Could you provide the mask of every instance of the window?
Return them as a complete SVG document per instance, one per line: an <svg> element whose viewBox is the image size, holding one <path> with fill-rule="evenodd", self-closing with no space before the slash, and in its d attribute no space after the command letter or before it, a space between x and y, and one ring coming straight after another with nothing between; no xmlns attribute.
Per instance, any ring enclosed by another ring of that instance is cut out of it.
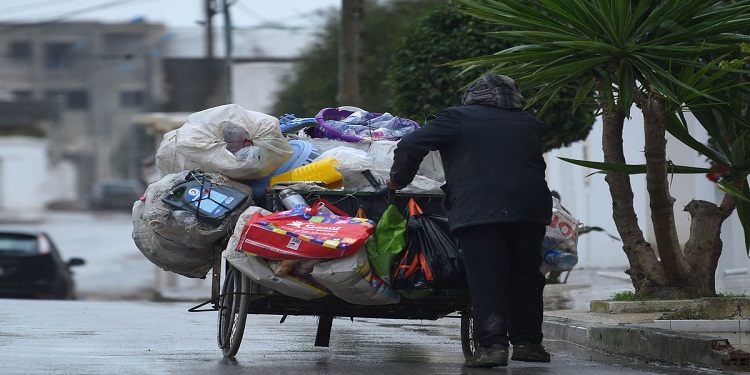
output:
<svg viewBox="0 0 750 375"><path fill-rule="evenodd" d="M75 91L71 91L67 93L67 107L70 109L76 109L81 110L89 108L89 103L88 92L81 90L77 90Z"/></svg>
<svg viewBox="0 0 750 375"><path fill-rule="evenodd" d="M13 90L12 92L12 96L14 101L32 101L33 99L33 94L31 91L27 90Z"/></svg>
<svg viewBox="0 0 750 375"><path fill-rule="evenodd" d="M53 70L70 69L73 65L73 43L47 43L45 46L45 65L48 69Z"/></svg>
<svg viewBox="0 0 750 375"><path fill-rule="evenodd" d="M84 110L89 108L89 101L88 92L83 90L76 90L66 91L52 90L45 93L45 98L50 101L56 102L65 108L73 110Z"/></svg>
<svg viewBox="0 0 750 375"><path fill-rule="evenodd" d="M48 101L55 102L59 104L60 106L64 106L66 105L65 94L63 91L51 90L45 92L45 99Z"/></svg>
<svg viewBox="0 0 750 375"><path fill-rule="evenodd" d="M124 108L138 108L144 105L146 100L144 91L122 91L120 94L120 106Z"/></svg>
<svg viewBox="0 0 750 375"><path fill-rule="evenodd" d="M11 59L26 60L30 58L32 54L31 45L29 42L19 41L14 41L9 44L9 49L8 53Z"/></svg>

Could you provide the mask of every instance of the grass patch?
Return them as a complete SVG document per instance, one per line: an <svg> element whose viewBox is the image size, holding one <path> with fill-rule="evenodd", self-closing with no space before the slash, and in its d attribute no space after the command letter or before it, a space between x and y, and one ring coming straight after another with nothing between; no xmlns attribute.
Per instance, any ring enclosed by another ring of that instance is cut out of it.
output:
<svg viewBox="0 0 750 375"><path fill-rule="evenodd" d="M612 295L611 298L614 301L638 301L657 300L657 298L643 297L636 296L635 291L622 291L624 292L619 292ZM742 298L747 297L746 292L719 292L716 297L721 298Z"/></svg>
<svg viewBox="0 0 750 375"><path fill-rule="evenodd" d="M717 293L717 296L720 297L734 298L743 297L747 297L746 292L742 291L744 292L721 292Z"/></svg>
<svg viewBox="0 0 750 375"><path fill-rule="evenodd" d="M649 298L636 296L635 292L633 291L622 291L624 292L619 292L612 295L612 300L617 301L638 301L653 300L653 298Z"/></svg>

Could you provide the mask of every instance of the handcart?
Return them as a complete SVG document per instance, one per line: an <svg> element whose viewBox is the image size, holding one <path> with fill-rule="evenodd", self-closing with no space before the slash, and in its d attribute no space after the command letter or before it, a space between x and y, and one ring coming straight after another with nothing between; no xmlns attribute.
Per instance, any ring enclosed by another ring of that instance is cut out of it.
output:
<svg viewBox="0 0 750 375"><path fill-rule="evenodd" d="M318 325L314 346L329 346L333 317L435 320L446 317L460 318L460 334L462 350L466 358L472 357L476 347L473 335L473 325L468 290L437 290L427 296L417 299L401 298L399 303L382 305L361 305L349 303L331 294L321 298L306 300L288 296L255 283L227 262L221 260L221 250L218 246L215 256L211 299L188 310L192 312L205 311L218 311L218 344L225 357L234 357L238 352L243 336L248 314L280 315L282 324L287 316L318 316ZM391 202L403 211L412 197L427 214L442 214L441 195L403 194L397 193L390 198L369 192L349 192L333 190L316 192L300 192L309 203L321 198L328 200L351 216L355 216L357 210L362 209L370 219L377 221ZM266 195L264 207L270 211L283 210L278 194L272 192ZM203 308L211 303L212 308ZM223 274L223 283L219 280ZM225 267L222 273L222 263Z"/></svg>

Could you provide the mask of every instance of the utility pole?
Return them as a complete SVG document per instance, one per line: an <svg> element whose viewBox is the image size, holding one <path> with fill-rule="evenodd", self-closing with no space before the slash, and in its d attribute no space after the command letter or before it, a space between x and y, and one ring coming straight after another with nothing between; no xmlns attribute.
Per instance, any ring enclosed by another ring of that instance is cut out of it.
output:
<svg viewBox="0 0 750 375"><path fill-rule="evenodd" d="M361 106L362 99L361 88L362 75L364 70L363 65L364 25L364 0L342 0L340 40L339 53L339 68L337 101L340 106L350 105L356 107Z"/></svg>
<svg viewBox="0 0 750 375"><path fill-rule="evenodd" d="M204 35L205 43L205 52L206 58L211 59L214 57L214 48L213 25L213 17L217 12L217 7L216 0L204 0L204 9L206 18L205 25Z"/></svg>
<svg viewBox="0 0 750 375"><path fill-rule="evenodd" d="M230 11L229 9L232 4L233 0L223 0L224 28L225 53L226 81L226 103L230 105L233 101L232 94L232 32L233 27L231 22Z"/></svg>

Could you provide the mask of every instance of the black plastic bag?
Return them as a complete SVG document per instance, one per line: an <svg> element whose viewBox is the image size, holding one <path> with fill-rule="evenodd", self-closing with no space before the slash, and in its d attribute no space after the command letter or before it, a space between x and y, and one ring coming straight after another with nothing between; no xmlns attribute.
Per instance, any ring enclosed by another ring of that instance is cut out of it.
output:
<svg viewBox="0 0 750 375"><path fill-rule="evenodd" d="M458 289L466 287L466 280L461 251L457 242L449 233L447 216L423 215L412 217L413 232L419 245L423 252L432 272L433 284L436 289Z"/></svg>
<svg viewBox="0 0 750 375"><path fill-rule="evenodd" d="M408 298L418 298L440 289L466 289L465 271L463 265L461 253L457 241L450 236L448 226L447 217L424 214L412 199L409 203L409 216L407 226L407 238L406 249L401 255L396 257L391 280L392 288Z"/></svg>

